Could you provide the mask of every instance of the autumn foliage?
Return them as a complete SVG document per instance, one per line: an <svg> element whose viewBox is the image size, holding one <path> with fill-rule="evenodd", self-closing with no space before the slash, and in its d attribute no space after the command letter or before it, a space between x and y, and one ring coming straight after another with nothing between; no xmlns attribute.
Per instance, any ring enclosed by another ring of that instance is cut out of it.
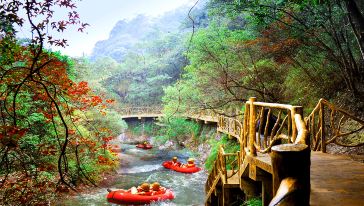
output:
<svg viewBox="0 0 364 206"><path fill-rule="evenodd" d="M36 62L33 61L35 49L4 39L0 43L1 48L11 44L13 49L1 51L0 63L1 67L0 74L0 195L0 202L7 204L21 204L42 205L54 196L55 192L64 192L65 188L76 189L80 185L95 184L98 177L98 172L116 166L116 158L112 152L110 142L116 134L107 128L98 128L86 114L107 115L107 105L111 104L113 100L104 101L101 97L93 94L87 82L75 82L71 80L72 66L72 61L68 58L55 53L43 51Z"/></svg>

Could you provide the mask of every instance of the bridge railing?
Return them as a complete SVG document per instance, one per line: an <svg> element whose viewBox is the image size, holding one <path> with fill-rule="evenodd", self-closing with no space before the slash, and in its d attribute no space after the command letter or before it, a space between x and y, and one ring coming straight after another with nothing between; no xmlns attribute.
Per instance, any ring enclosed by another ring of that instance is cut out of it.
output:
<svg viewBox="0 0 364 206"><path fill-rule="evenodd" d="M311 149L315 151L319 151L326 152L327 145L334 144L345 147L358 147L364 145L364 121L356 117L343 109L339 108L333 104L324 99L320 99L320 100L314 109L309 116L305 118L305 121L311 137Z"/></svg>
<svg viewBox="0 0 364 206"><path fill-rule="evenodd" d="M162 114L162 108L160 107L128 107L124 108L120 108L119 110L119 113L122 115L133 115L150 114Z"/></svg>

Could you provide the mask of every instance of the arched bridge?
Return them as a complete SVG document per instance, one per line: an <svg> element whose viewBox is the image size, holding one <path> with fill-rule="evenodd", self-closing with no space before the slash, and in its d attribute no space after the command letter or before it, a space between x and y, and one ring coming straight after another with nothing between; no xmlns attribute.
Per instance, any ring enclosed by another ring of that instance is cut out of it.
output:
<svg viewBox="0 0 364 206"><path fill-rule="evenodd" d="M206 192L206 200L205 205L229 205L238 198L248 199L254 196L261 196L264 205L358 205L363 205L364 193L364 164L353 160L345 155L334 155L326 153L327 149L339 147L343 148L352 147L364 147L364 121L325 100L321 99L309 116L303 117L303 107L281 104L258 102L253 97L246 102L244 116L236 118L230 118L212 111L208 110L189 112L183 116L195 119L216 123L218 132L222 132L236 139L240 146L240 150L233 153L226 153L224 147L220 147L214 166L210 172L205 186ZM128 109L122 115L126 118L137 117L162 116L159 109ZM353 135L357 141L352 143Z"/></svg>

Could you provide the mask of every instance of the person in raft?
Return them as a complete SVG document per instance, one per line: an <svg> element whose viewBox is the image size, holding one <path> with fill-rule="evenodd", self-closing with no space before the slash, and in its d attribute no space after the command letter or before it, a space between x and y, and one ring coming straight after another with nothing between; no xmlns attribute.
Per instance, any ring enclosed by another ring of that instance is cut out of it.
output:
<svg viewBox="0 0 364 206"><path fill-rule="evenodd" d="M149 183L142 183L141 185L136 188L137 187L132 187L132 188L128 190L131 194L146 195L150 195L153 193L150 191L150 187Z"/></svg>
<svg viewBox="0 0 364 206"><path fill-rule="evenodd" d="M175 166L181 166L181 162L178 162L178 158L176 156L172 158L172 165Z"/></svg>
<svg viewBox="0 0 364 206"><path fill-rule="evenodd" d="M144 146L147 146L148 143L145 141L143 143Z"/></svg>
<svg viewBox="0 0 364 206"><path fill-rule="evenodd" d="M194 162L194 159L193 158L189 158L187 161L187 164L183 164L181 167L185 168L189 168L194 167L196 166Z"/></svg>
<svg viewBox="0 0 364 206"><path fill-rule="evenodd" d="M166 192L166 188L161 186L158 182L154 182L151 186L150 188L152 192L152 195L156 195L163 194Z"/></svg>

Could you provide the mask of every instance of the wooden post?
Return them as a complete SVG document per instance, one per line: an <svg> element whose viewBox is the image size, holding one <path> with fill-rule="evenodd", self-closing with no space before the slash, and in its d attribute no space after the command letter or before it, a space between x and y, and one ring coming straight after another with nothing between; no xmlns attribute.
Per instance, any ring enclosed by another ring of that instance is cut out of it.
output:
<svg viewBox="0 0 364 206"><path fill-rule="evenodd" d="M296 116L294 117L297 133L297 135L293 143L299 144L303 144L310 145L310 138L308 138L309 136L309 131L307 130L305 122L302 120L304 119L299 120L300 118L296 119L298 115L302 117L303 118L303 107L301 106L295 106L293 107ZM303 128L304 127L306 128Z"/></svg>
<svg viewBox="0 0 364 206"><path fill-rule="evenodd" d="M273 174L272 173L273 181L273 195L274 197L269 205L289 205L308 206L310 198L310 149L308 145L300 144L283 144L281 145L277 145L272 147L271 158L272 162Z"/></svg>
<svg viewBox="0 0 364 206"><path fill-rule="evenodd" d="M248 146L249 150L249 154L255 156L257 155L255 145L254 147L254 143L256 136L255 126L256 116L256 107L254 104L254 103L256 99L255 97L250 97L252 98L249 98L250 105L249 118L249 144Z"/></svg>
<svg viewBox="0 0 364 206"><path fill-rule="evenodd" d="M262 198L263 206L265 206L269 205L269 203L272 199L273 198L272 195L273 194L272 191L272 180L268 178L264 178L264 180L262 182Z"/></svg>
<svg viewBox="0 0 364 206"><path fill-rule="evenodd" d="M324 105L320 100L320 114L321 130L321 149L323 153L326 153L326 146L325 129L324 112Z"/></svg>
<svg viewBox="0 0 364 206"><path fill-rule="evenodd" d="M246 154L245 148L247 145L247 137L246 132L249 131L248 125L249 113L250 113L249 108L250 110L249 104L246 103L245 106L245 110L243 122L243 128L241 138L242 145L241 148L241 152L242 158L243 160Z"/></svg>
<svg viewBox="0 0 364 206"><path fill-rule="evenodd" d="M292 131L291 142L295 142L295 141L297 134L297 129L295 121L295 112L296 112L294 108L291 110L291 119Z"/></svg>

